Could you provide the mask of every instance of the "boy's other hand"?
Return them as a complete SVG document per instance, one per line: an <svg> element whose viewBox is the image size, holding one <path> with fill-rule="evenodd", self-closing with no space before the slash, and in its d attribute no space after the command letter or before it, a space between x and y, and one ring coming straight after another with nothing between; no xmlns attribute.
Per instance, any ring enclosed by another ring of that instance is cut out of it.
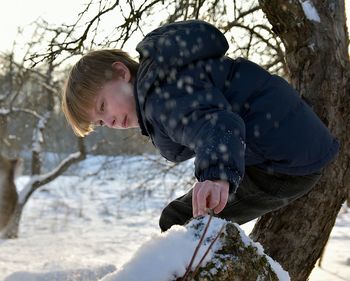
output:
<svg viewBox="0 0 350 281"><path fill-rule="evenodd" d="M227 203L229 192L229 182L222 180L206 180L203 182L196 182L193 187L192 198L193 213L193 217L195 217L206 214L208 209L212 209L216 215L217 214L222 211Z"/></svg>

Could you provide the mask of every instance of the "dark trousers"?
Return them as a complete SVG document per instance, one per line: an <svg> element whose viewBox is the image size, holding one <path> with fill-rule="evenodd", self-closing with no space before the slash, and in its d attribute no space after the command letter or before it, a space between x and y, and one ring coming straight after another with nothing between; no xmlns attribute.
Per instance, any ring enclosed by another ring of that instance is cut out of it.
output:
<svg viewBox="0 0 350 281"><path fill-rule="evenodd" d="M239 224L243 224L249 221L259 217L267 213L285 206L310 191L321 177L321 171L307 175L300 176L288 175L277 173L272 173L255 166L246 166L245 170L245 174L235 194L230 194L228 201L223 211L215 216L235 222ZM175 224L183 225L192 218L192 188L189 192L169 203L164 209L160 217L159 224L162 231L165 231Z"/></svg>

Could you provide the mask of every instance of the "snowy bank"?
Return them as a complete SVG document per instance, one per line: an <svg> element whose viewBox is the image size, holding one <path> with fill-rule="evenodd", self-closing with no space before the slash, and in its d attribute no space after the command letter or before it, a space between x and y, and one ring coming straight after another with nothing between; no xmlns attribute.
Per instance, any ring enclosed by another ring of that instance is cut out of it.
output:
<svg viewBox="0 0 350 281"><path fill-rule="evenodd" d="M7 277L4 281L97 281L107 274L111 272L115 271L116 268L112 265L111 265L101 267L92 269L81 269L62 271L56 271L45 273L16 272Z"/></svg>
<svg viewBox="0 0 350 281"><path fill-rule="evenodd" d="M238 225L219 218L212 218L202 243L191 267L191 272L195 271L196 267L200 263L200 269L196 275L196 280L228 280L232 281L239 280L243 280L242 277L247 278L244 280L279 280L286 281L290 280L288 273L284 271L280 265L272 259L264 254L263 249L261 245L250 240ZM166 281L177 280L183 277L189 264L201 237L208 220L208 216L190 221L186 226L180 226L176 225L164 233L155 235L138 249L130 261L125 264L122 268L102 279L102 281L136 281L140 280L147 281ZM215 239L219 234L219 238L216 242ZM222 227L225 230L219 233ZM208 248L211 250L206 254Z"/></svg>

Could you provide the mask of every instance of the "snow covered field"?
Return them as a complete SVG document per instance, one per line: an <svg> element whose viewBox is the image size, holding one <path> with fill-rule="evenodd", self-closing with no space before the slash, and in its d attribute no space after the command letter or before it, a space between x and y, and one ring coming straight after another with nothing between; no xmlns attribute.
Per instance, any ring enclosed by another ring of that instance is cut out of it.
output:
<svg viewBox="0 0 350 281"><path fill-rule="evenodd" d="M171 200L183 194L186 190L186 183L193 174L193 160L182 163L169 173L165 172L172 164L157 156L145 155L132 157L90 157L73 170L73 174L64 176L38 190L29 201L24 211L20 231L20 238L13 240L0 240L0 280L16 271L47 272L85 268L93 268L106 265L114 265L118 268L128 260L139 246L155 234L159 233L158 220L162 208ZM350 210L345 208L340 212L325 253L322 269L316 268L312 274L310 281L337 281L350 280ZM28 178L24 176L17 178L17 186L20 191ZM251 231L254 221L242 226L247 234ZM177 181L181 174L183 182Z"/></svg>

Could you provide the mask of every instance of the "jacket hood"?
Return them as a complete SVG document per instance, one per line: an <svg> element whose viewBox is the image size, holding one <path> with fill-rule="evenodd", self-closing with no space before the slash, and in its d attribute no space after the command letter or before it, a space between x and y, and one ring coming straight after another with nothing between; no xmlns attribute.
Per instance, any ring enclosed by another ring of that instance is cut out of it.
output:
<svg viewBox="0 0 350 281"><path fill-rule="evenodd" d="M167 24L154 30L146 35L142 41L137 45L136 49L140 54L140 61L150 58L155 61L155 62L160 69L165 70L174 67L180 67L195 61L224 55L229 47L228 43L223 33L214 26L204 21L198 20L188 20Z"/></svg>

